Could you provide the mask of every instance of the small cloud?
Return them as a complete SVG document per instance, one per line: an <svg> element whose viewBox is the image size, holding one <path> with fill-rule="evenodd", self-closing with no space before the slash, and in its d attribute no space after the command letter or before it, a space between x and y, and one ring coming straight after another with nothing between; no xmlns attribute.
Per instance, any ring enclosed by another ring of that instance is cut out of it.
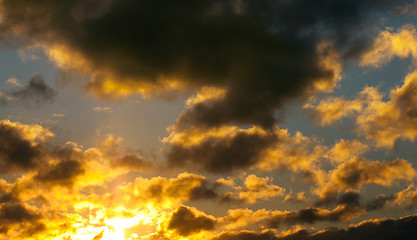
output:
<svg viewBox="0 0 417 240"><path fill-rule="evenodd" d="M17 98L21 100L29 100L33 101L37 103L48 102L53 102L57 94L57 92L46 84L42 76L36 73L31 77L28 87L27 85L24 89L17 91L13 91L11 92L11 96Z"/></svg>
<svg viewBox="0 0 417 240"><path fill-rule="evenodd" d="M61 118L65 116L67 114L63 113L53 113L52 116L54 117Z"/></svg>
<svg viewBox="0 0 417 240"><path fill-rule="evenodd" d="M10 78L5 81L9 84L13 85L17 87L23 87L23 86L19 81L19 80L14 77L12 77Z"/></svg>
<svg viewBox="0 0 417 240"><path fill-rule="evenodd" d="M107 107L97 106L93 108L94 111L98 113L112 113L113 111L114 110L110 107Z"/></svg>

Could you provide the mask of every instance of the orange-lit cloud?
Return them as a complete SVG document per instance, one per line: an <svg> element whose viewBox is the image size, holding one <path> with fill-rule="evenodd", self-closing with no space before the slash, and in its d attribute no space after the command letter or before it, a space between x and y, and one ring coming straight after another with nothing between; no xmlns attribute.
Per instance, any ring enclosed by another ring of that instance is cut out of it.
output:
<svg viewBox="0 0 417 240"><path fill-rule="evenodd" d="M234 200L245 201L249 203L255 203L259 200L267 200L276 197L284 195L285 189L276 185L269 183L273 180L268 177L262 178L263 177L258 177L253 174L247 176L244 182L244 186L235 187L235 192L226 192L224 200Z"/></svg>
<svg viewBox="0 0 417 240"><path fill-rule="evenodd" d="M391 90L388 101L384 101L384 95L378 91L376 87L367 87L360 93L358 97L350 101L338 98L332 98L321 101L318 105L313 107L315 116L320 118L323 124L331 123L345 116L356 116L357 133L365 138L373 141L377 147L393 147L395 143L398 139L407 139L412 141L417 137L416 118L415 112L417 112L415 106L417 101L414 93L417 85L417 72L415 71L405 77L403 85ZM334 115L334 109L337 109L338 114ZM343 105L338 104L342 101Z"/></svg>
<svg viewBox="0 0 417 240"><path fill-rule="evenodd" d="M417 57L417 49L416 45L417 41L417 33L415 28L411 25L406 25L402 27L397 31L393 33L391 28L383 31L379 33L379 36L375 40L371 49L363 55L360 64L363 66L382 67L380 66L389 62L395 57L403 58L410 57L414 59Z"/></svg>

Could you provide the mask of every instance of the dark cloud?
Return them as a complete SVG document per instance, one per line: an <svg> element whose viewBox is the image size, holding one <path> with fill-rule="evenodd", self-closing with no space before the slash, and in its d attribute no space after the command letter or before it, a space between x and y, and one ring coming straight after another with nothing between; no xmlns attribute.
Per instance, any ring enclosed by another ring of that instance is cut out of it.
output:
<svg viewBox="0 0 417 240"><path fill-rule="evenodd" d="M366 204L366 210L370 211L373 210L379 210L385 207L386 203L394 199L395 197L395 195L385 196L387 195L382 194L378 196L377 197Z"/></svg>
<svg viewBox="0 0 417 240"><path fill-rule="evenodd" d="M333 191L327 191L323 193L323 195L315 202L315 206L330 206L336 204L343 204L351 206L360 206L360 196L359 192L353 191L347 191L342 194L338 194L337 192Z"/></svg>
<svg viewBox="0 0 417 240"><path fill-rule="evenodd" d="M342 59L356 55L368 45L371 26L375 24L379 12L385 12L407 4L407 0L364 0L360 1L332 0L320 0L313 3L305 0L287 1L251 0L233 1L156 1L113 0L105 1L91 0L87 1L75 0L56 1L44 0L36 3L25 0L5 0L2 5L4 10L2 28L6 32L18 29L25 36L24 41L29 44L62 45L70 49L69 54L77 51L89 64L88 70L95 73L88 86L99 95L106 96L105 81L111 75L117 83L139 85L156 82L161 78L174 78L193 86L220 86L229 89L224 99L207 104L202 102L180 116L178 125L200 124L209 126L227 123L251 123L269 127L277 120L274 112L288 100L311 91L317 81L332 82L337 74L333 69L327 69L320 65L320 57L317 51L318 44L325 41L332 42L337 51L341 53Z"/></svg>
<svg viewBox="0 0 417 240"><path fill-rule="evenodd" d="M361 198L359 192L352 191L348 191L338 196L337 192L330 192L326 193L320 198L315 202L315 206L330 206L336 204L342 204L354 207L362 207L368 211L372 211L379 210L385 207L386 203L390 201L395 199L395 195L385 196L387 195L382 194L378 196L374 199L372 199L362 205L360 201Z"/></svg>
<svg viewBox="0 0 417 240"><path fill-rule="evenodd" d="M36 172L33 179L43 183L63 185L72 185L74 178L84 172L83 159L82 153L75 150L69 146L55 146L45 140L53 135L48 130L38 125L26 125L18 123L13 123L7 120L2 120L0 123L0 173L10 173L31 171ZM40 135L33 139L35 135Z"/></svg>
<svg viewBox="0 0 417 240"><path fill-rule="evenodd" d="M21 100L26 101L33 101L38 104L46 102L53 102L57 94L57 92L46 84L43 78L38 74L34 74L30 80L29 85L23 89L22 90L18 90L11 92L11 96L12 96Z"/></svg>
<svg viewBox="0 0 417 240"><path fill-rule="evenodd" d="M274 234L273 232L269 232L261 233L260 234L252 232L247 231L244 231L240 232L223 233L211 239L214 240L275 240L277 239Z"/></svg>
<svg viewBox="0 0 417 240"><path fill-rule="evenodd" d="M148 168L152 165L151 162L139 156L131 154L128 154L116 159L111 161L111 165L114 167L120 167L127 168L131 170L145 170L143 169Z"/></svg>
<svg viewBox="0 0 417 240"><path fill-rule="evenodd" d="M360 206L360 194L357 192L352 192L348 191L341 195L339 199L339 204L342 204L352 206Z"/></svg>
<svg viewBox="0 0 417 240"><path fill-rule="evenodd" d="M179 234L183 236L187 236L193 234L203 231L213 231L215 228L216 221L213 217L209 217L205 215L196 215L195 210L194 211L190 208L185 206L180 206L172 215L169 221L168 225L168 229L174 230Z"/></svg>
<svg viewBox="0 0 417 240"><path fill-rule="evenodd" d="M74 178L78 176L84 172L82 163L76 160L66 159L68 160L63 160L53 165L47 167L41 170L35 175L35 179L41 182L45 183L61 185L65 185L69 186L73 184Z"/></svg>
<svg viewBox="0 0 417 240"><path fill-rule="evenodd" d="M0 125L0 173L7 173L19 171L26 171L32 169L36 166L38 166L39 162L42 161L43 153L43 149L40 145L36 145L32 144L30 140L25 139L23 133L18 129L7 124L3 122Z"/></svg>
<svg viewBox="0 0 417 240"><path fill-rule="evenodd" d="M76 177L84 173L84 160L83 153L75 149L73 145L68 144L64 146L56 146L50 145L47 153L49 158L53 160L48 163L46 163L41 166L39 166L37 174L36 174L33 179L44 184L55 185L61 185L71 187L74 182Z"/></svg>
<svg viewBox="0 0 417 240"><path fill-rule="evenodd" d="M301 230L295 233L292 233L286 236L280 237L275 236L272 232L261 233L247 232L248 231L223 233L211 239L214 240L240 240L244 239L263 240L366 240L370 239L387 240L394 240L398 239L405 240L412 240L417 238L417 218L416 214L411 216L405 217L398 219L374 220L366 221L354 226L350 227L347 229L329 229L321 231L317 233L311 233L305 230Z"/></svg>
<svg viewBox="0 0 417 240"><path fill-rule="evenodd" d="M12 202L10 203L4 203L0 204L0 234L7 234L8 231L16 225L19 225L23 236L27 236L43 230L45 229L45 226L38 221L42 219L42 215L31 210L27 208L18 202Z"/></svg>
<svg viewBox="0 0 417 240"><path fill-rule="evenodd" d="M398 158L390 161L386 161L382 162L378 161L370 161L363 159L353 159L340 165L333 173L335 181L338 185L345 188L361 186L365 184L376 183L387 186L391 185L394 180L401 179L406 179L410 180L414 178L416 174L416 172L409 162L403 159Z"/></svg>
<svg viewBox="0 0 417 240"><path fill-rule="evenodd" d="M276 228L278 228L282 225L288 225L307 224L312 224L318 221L327 221L331 222L348 221L364 214L365 210L359 207L355 206L343 205L339 205L338 207L331 211L325 209L317 208L308 208L297 211L293 211L273 214L270 219L267 220L269 226Z"/></svg>
<svg viewBox="0 0 417 240"><path fill-rule="evenodd" d="M192 201L196 201L202 199L214 199L218 197L215 186L214 187L208 186L208 182L206 181L202 181L200 185L192 189L189 196L189 200Z"/></svg>
<svg viewBox="0 0 417 240"><path fill-rule="evenodd" d="M228 172L235 170L245 169L254 165L258 162L263 151L274 144L278 140L276 135L273 133L267 133L267 134L256 132L246 133L248 132L240 132L231 138L207 138L202 143L195 145L186 147L179 144L172 145L167 154L168 163L172 166L181 167L198 167L202 166L204 170L216 173Z"/></svg>

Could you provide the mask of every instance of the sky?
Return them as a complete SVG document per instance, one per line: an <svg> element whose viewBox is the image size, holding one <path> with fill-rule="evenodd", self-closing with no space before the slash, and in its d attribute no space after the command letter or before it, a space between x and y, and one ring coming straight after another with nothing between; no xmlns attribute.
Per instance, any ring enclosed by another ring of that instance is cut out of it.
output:
<svg viewBox="0 0 417 240"><path fill-rule="evenodd" d="M417 150L415 142L417 131L417 2L410 0L184 0L171 1L150 0L0 0L0 240L34 240L41 239L64 240L256 240L417 239Z"/></svg>

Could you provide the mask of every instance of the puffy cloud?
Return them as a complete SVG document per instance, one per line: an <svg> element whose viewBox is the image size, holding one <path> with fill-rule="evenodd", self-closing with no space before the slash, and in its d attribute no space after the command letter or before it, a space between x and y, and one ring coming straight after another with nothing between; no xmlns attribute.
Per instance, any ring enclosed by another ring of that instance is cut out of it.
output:
<svg viewBox="0 0 417 240"><path fill-rule="evenodd" d="M305 202L307 201L307 197L306 199L305 194L304 192L300 192L295 195L295 198L292 194L292 190L291 193L290 193L286 195L284 200L282 201L285 202L300 203Z"/></svg>
<svg viewBox="0 0 417 240"><path fill-rule="evenodd" d="M278 169L289 170L300 174L309 182L321 183L324 180L325 172L320 169L320 165L328 149L329 148L321 144L321 142L313 137L311 138L305 136L299 132L292 135L285 129L275 129L274 132L278 140L274 145L267 149L261 160L257 165L257 168L264 171L269 171L273 169Z"/></svg>
<svg viewBox="0 0 417 240"><path fill-rule="evenodd" d="M275 240L277 239L272 231L263 233L257 233L249 231L241 231L239 232L228 232L220 234L220 235L213 238L211 240L260 240Z"/></svg>
<svg viewBox="0 0 417 240"><path fill-rule="evenodd" d="M17 87L23 87L23 86L19 81L17 78L13 77L12 77L8 79L7 78L6 83L7 83Z"/></svg>
<svg viewBox="0 0 417 240"><path fill-rule="evenodd" d="M342 164L336 169L334 171L331 176L331 183L335 184L343 188L354 187L372 183L379 184L385 186L389 186L396 180L402 179L407 180L411 180L415 178L417 173L409 162L403 159L396 159L392 161L381 162L377 161L369 161L359 158L355 158Z"/></svg>
<svg viewBox="0 0 417 240"><path fill-rule="evenodd" d="M417 130L415 126L417 120L415 112L417 112L415 105L417 100L414 94L417 88L417 72L414 72L407 75L402 86L392 90L390 93L390 100L385 103L382 99L382 95L377 92L377 90L372 88L365 89L362 94L367 94L367 106L363 110L361 114L357 117L358 131L363 133L365 137L374 141L375 141L377 146L388 147L392 147L397 139L407 139L413 141L417 135Z"/></svg>
<svg viewBox="0 0 417 240"><path fill-rule="evenodd" d="M242 229L259 225L258 223L266 219L270 216L270 212L265 210L260 210L253 212L255 211L245 208L247 209L229 209L226 216L219 218L218 221L221 225L223 229L228 230Z"/></svg>
<svg viewBox="0 0 417 240"><path fill-rule="evenodd" d="M169 220L168 225L168 230L175 230L179 235L186 236L201 232L202 231L214 231L216 223L216 219L203 213L198 211L194 208L183 206L178 207L172 214Z"/></svg>
<svg viewBox="0 0 417 240"><path fill-rule="evenodd" d="M417 56L417 50L416 46L417 40L417 32L413 25L405 25L396 32L392 34L392 29L389 28L379 33L378 37L374 41L372 46L370 50L366 52L362 55L360 64L363 66L367 66L378 67L391 61L394 57L405 58L411 56L414 60Z"/></svg>
<svg viewBox="0 0 417 240"><path fill-rule="evenodd" d="M320 144L318 140L304 136L298 132L293 136L287 130L276 127L270 130L265 130L259 127L254 126L250 128L243 129L233 126L221 126L223 127L209 129L194 127L179 131L174 128L169 136L162 141L171 145L167 152L168 164L172 166L202 170L215 173L223 173L256 168L266 171L270 171L274 169L287 169L304 174L306 178L312 181L321 181L323 177L323 172L317 167L327 148Z"/></svg>
<svg viewBox="0 0 417 240"><path fill-rule="evenodd" d="M387 239L413 239L417 234L416 227L415 229L417 217L413 215L411 216L405 217L398 219L382 219L368 220L352 226L347 229L329 229L317 232L318 233L311 233L305 230L302 230L282 236L277 236L277 234L271 231L267 231L263 233L259 233L247 231L233 232L226 232L212 238L212 240L239 240L243 239L270 240L326 240L349 239L357 239L361 240L370 239L379 239L383 240Z"/></svg>
<svg viewBox="0 0 417 240"><path fill-rule="evenodd" d="M156 206L169 208L176 205L181 202L192 201L203 199L211 199L217 197L217 193L213 189L209 188L208 184L203 176L187 173L181 173L175 178L154 177L150 179L138 177L133 183L128 183L127 185L120 187L120 190L109 196L109 202L114 201L121 197L127 206L141 204L139 205L153 204Z"/></svg>
<svg viewBox="0 0 417 240"><path fill-rule="evenodd" d="M323 208L317 208L309 207L301 210L283 211L270 211L263 209L255 211L247 209L241 209L229 210L227 216L218 219L219 224L221 224L223 228L228 230L254 228L262 229L269 228L276 228L283 229L288 226L292 227L302 224L313 224L320 221L335 222L346 221L344 222L350 221L366 214L366 210L363 208L350 203L346 203L339 205L331 211Z"/></svg>
<svg viewBox="0 0 417 240"><path fill-rule="evenodd" d="M308 208L297 211L292 211L280 212L278 211L272 212L271 217L267 221L268 225L277 228L283 225L293 225L307 223L311 224L320 221L328 221L332 222L345 221L349 221L364 215L366 212L362 207L343 204L338 206L334 210L330 211L326 209L318 208Z"/></svg>
<svg viewBox="0 0 417 240"><path fill-rule="evenodd" d="M98 113L112 113L113 111L114 110L110 107L105 107L97 106L93 108L94 111Z"/></svg>
<svg viewBox="0 0 417 240"><path fill-rule="evenodd" d="M343 139L342 139L334 145L329 151L327 155L331 162L338 164L343 163L351 159L351 158L359 156L369 150L369 146L366 145L357 140L348 141Z"/></svg>
<svg viewBox="0 0 417 240"><path fill-rule="evenodd" d="M89 1L69 0L58 3L49 0L36 4L23 0L14 1L4 0L2 4L2 35L12 34L16 36L23 35L26 46L41 45L49 58L62 68L79 70L91 76L87 84L89 90L104 98L118 98L137 93L147 96L153 96L190 87L219 87L227 90L224 97L215 101L206 101L196 104L179 118L179 122L186 124L186 120L192 120L192 124L212 125L248 123L270 127L277 120L273 113L289 99L319 90L327 91L333 88L339 79L343 60L359 54L369 43L367 27L375 22L376 13L387 12L400 7L408 7L408 0L395 1L389 0L382 1L368 0L363 3L323 0L313 4L301 0L280 2L260 1L255 3L245 0L211 1L179 2L157 5L150 1L137 2L128 0L118 1ZM135 26L126 31L125 26ZM39 22L39 16L43 16L43 20Z"/></svg>
<svg viewBox="0 0 417 240"><path fill-rule="evenodd" d="M258 177L252 174L247 176L244 182L244 186L239 186L235 187L235 193L229 192L225 194L226 199L230 200L236 200L245 201L249 203L255 203L259 200L267 200L275 197L284 195L285 189L281 187L272 184L268 184L273 180L268 177L262 178L263 177Z"/></svg>
<svg viewBox="0 0 417 240"><path fill-rule="evenodd" d="M139 151L133 151L130 149L125 149L121 148L120 143L124 140L120 137L116 137L108 133L95 149L95 154L97 154L101 157L108 160L104 164L120 169L135 171L139 171L150 170L154 167L152 160L141 155L137 153Z"/></svg>
<svg viewBox="0 0 417 240"><path fill-rule="evenodd" d="M370 161L363 158L356 158L356 157L344 163L339 165L329 173L327 181L318 186L318 187L312 191L320 197L316 202L316 205L321 206L331 204L337 202L337 195L347 189L347 193L352 192L352 189L360 188L368 184L376 184L384 186L391 186L395 181L402 180L410 181L414 179L417 173L416 171L409 162L403 159L394 159L396 160L382 162L378 161Z"/></svg>
<svg viewBox="0 0 417 240"><path fill-rule="evenodd" d="M77 160L71 159L66 159L53 164L49 165L38 172L35 176L35 180L45 183L61 185L72 185L74 182L76 177L84 173L84 169L83 163Z"/></svg>
<svg viewBox="0 0 417 240"><path fill-rule="evenodd" d="M20 171L29 171L38 166L44 161L44 150L42 144L45 140L53 136L53 135L49 130L38 125L26 125L18 123L14 123L7 120L1 120L0 123L0 173L6 173Z"/></svg>
<svg viewBox="0 0 417 240"><path fill-rule="evenodd" d="M30 80L29 85L24 88L25 89L20 90L16 90L12 91L10 95L15 98L22 99L20 100L27 101L33 101L38 104L40 103L47 102L53 102L57 94L57 92L46 84L43 78L38 74L34 74Z"/></svg>
<svg viewBox="0 0 417 240"><path fill-rule="evenodd" d="M46 227L40 220L43 218L41 214L17 201L12 202L0 203L0 225L1 223L0 232L0 236L5 235L9 237L27 237L31 236L36 233L40 232L46 229Z"/></svg>
<svg viewBox="0 0 417 240"><path fill-rule="evenodd" d="M377 147L393 147L395 143L398 139L407 139L412 141L417 137L416 120L416 101L415 92L417 88L417 71L413 71L406 76L404 80L403 85L391 90L388 101L384 100L384 94L379 92L376 87L366 87L354 100L348 100L338 97L331 97L314 104L311 102L304 107L312 110L312 114L318 121L322 125L330 124L343 117L351 116L356 117L357 133L374 142ZM373 48L363 56L362 65L370 65L376 67L388 62L395 56L403 58L410 56L415 60L417 56L416 44L417 38L416 30L412 27L407 25L403 27L396 33L391 33L389 30L381 32L374 44Z"/></svg>
<svg viewBox="0 0 417 240"><path fill-rule="evenodd" d="M248 129L240 129L233 127L224 127L222 128L206 130L195 129L189 129L178 134L174 133L168 138L165 141L170 143L171 146L167 154L168 163L172 166L179 166L184 167L188 166L205 170L216 173L227 172L249 168L259 162L264 151L278 140L276 135L272 133L256 127Z"/></svg>
<svg viewBox="0 0 417 240"><path fill-rule="evenodd" d="M417 205L417 188L413 185L415 184L412 184L405 189L395 194L396 197L393 203L399 205L403 204L405 203L407 207L415 207L413 206Z"/></svg>
<svg viewBox="0 0 417 240"><path fill-rule="evenodd" d="M150 167L152 164L150 161L140 156L131 154L128 154L111 161L111 165L115 167L121 167L126 168L132 170L142 170Z"/></svg>
<svg viewBox="0 0 417 240"><path fill-rule="evenodd" d="M385 207L389 201L393 200L395 196L393 195L387 196L383 194L379 195L374 199L366 204L366 209L369 211L373 210L377 210L381 209Z"/></svg>

